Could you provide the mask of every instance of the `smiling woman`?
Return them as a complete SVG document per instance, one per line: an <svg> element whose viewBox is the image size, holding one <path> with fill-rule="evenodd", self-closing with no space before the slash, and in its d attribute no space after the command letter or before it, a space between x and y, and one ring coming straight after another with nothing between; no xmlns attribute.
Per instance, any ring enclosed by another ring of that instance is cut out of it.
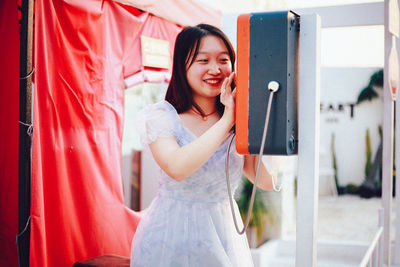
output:
<svg viewBox="0 0 400 267"><path fill-rule="evenodd" d="M203 97L215 97L219 95L221 86L224 79L229 76L232 71L232 65L227 48L220 38L211 35L203 38L200 45L198 54L197 54L196 58L192 59L186 74L190 88L192 88L194 101L197 103L201 102Z"/></svg>
<svg viewBox="0 0 400 267"><path fill-rule="evenodd" d="M183 124L190 128L198 136L205 132L209 127L219 120L220 115L216 111L215 102L221 91L221 87L224 80L232 74L232 63L230 59L228 50L222 40L214 36L211 35L203 37L199 46L198 54L190 59L187 69L186 76L188 83L192 90L192 95L195 105L190 109L180 114ZM208 120L208 123L202 123L203 127L198 124L201 120L205 121Z"/></svg>
<svg viewBox="0 0 400 267"><path fill-rule="evenodd" d="M136 125L145 146L149 146L157 165L160 175L157 195L142 219L133 240L132 249L131 266L253 266L252 260L246 237L237 234L231 215L225 179L225 161L229 138L233 133L232 129L235 123L235 107L234 70L235 55L228 39L220 30L210 25L201 24L184 29L178 36L175 45L172 77L166 93L166 100L147 107L139 114ZM240 183L243 171L252 181L254 177L257 157L249 155L241 156L232 149L229 153L232 186L236 189ZM266 168L262 166L259 186L264 189L272 189L271 177ZM234 205L236 217L239 217L237 205Z"/></svg>

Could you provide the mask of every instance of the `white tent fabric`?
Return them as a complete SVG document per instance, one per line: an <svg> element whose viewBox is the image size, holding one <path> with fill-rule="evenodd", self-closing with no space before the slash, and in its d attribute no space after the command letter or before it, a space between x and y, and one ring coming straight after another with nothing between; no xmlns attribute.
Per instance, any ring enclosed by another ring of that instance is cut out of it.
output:
<svg viewBox="0 0 400 267"><path fill-rule="evenodd" d="M124 4L133 6L144 11L146 11L155 15L182 26L189 26L201 23L205 23L220 27L221 27L221 22L222 12L208 6L200 1L190 0L113 0Z"/></svg>

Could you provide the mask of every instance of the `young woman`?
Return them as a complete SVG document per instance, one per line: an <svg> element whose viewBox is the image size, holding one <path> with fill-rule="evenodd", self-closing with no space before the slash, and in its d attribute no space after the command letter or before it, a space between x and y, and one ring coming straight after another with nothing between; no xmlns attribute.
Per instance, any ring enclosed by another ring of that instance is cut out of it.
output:
<svg viewBox="0 0 400 267"><path fill-rule="evenodd" d="M159 169L160 176L158 194L139 224L132 245L131 266L155 267L232 266L244 267L253 265L250 252L245 235L238 235L235 229L229 205L225 176L225 159L230 136L235 122L235 89L233 89L235 55L231 44L223 32L211 25L201 24L194 27L185 28L178 36L175 45L172 77L166 95L165 100L144 109L137 120L137 126L144 144L148 144ZM230 152L230 173L232 188L236 189L241 180L242 172L253 182L255 175L257 156L239 156L233 147ZM258 186L266 191L272 189L272 180L267 170L262 165ZM237 206L235 206L236 217L240 218Z"/></svg>

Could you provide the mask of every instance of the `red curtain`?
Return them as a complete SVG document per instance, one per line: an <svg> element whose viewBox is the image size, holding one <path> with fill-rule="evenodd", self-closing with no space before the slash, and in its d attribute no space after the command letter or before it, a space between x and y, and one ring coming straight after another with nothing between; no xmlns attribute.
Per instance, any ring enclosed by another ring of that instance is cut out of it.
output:
<svg viewBox="0 0 400 267"><path fill-rule="evenodd" d="M35 41L35 62L34 131L33 144L30 267L71 266L76 261L104 254L114 254L129 256L131 241L139 220L135 213L124 206L121 173L121 142L123 126L123 77L142 71L140 51L137 44L140 34L148 30L152 37L174 40L180 28L159 18L133 8L128 8L111 1L85 0L36 0ZM153 24L147 22L159 21Z"/></svg>
<svg viewBox="0 0 400 267"><path fill-rule="evenodd" d="M18 129L19 111L19 39L18 9L17 1L6 0L8 1L0 1L0 36L2 36L0 44L0 56L1 60L0 69L0 121L2 122L0 144L0 245L0 266L18 266L17 254L16 237L18 230L18 137L19 133Z"/></svg>

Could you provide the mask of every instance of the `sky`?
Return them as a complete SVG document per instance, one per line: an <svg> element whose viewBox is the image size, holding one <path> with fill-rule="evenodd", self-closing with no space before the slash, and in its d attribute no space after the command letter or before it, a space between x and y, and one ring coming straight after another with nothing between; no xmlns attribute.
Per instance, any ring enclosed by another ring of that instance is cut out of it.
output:
<svg viewBox="0 0 400 267"><path fill-rule="evenodd" d="M384 63L384 28L382 24L377 26L367 26L340 28L336 28L322 29L321 36L321 62L322 66L337 67L383 67ZM319 6L326 6L343 5L367 3L378 2L383 2L374 0L286 0L287 9L296 7L303 8L307 8Z"/></svg>

